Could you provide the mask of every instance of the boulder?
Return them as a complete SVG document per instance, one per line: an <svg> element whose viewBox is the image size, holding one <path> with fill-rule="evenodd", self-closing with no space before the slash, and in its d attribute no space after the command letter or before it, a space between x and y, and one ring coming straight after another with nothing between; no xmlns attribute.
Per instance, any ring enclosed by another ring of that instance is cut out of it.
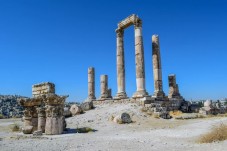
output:
<svg viewBox="0 0 227 151"><path fill-rule="evenodd" d="M81 107L83 111L85 111L89 110L93 108L93 102L91 101L89 102L85 102L80 105L80 107Z"/></svg>
<svg viewBox="0 0 227 151"><path fill-rule="evenodd" d="M130 123L132 122L130 115L127 113L122 113L118 115L113 119L114 122L119 124Z"/></svg>
<svg viewBox="0 0 227 151"><path fill-rule="evenodd" d="M33 128L33 126L26 126L22 128L22 132L25 134L32 134Z"/></svg>
<svg viewBox="0 0 227 151"><path fill-rule="evenodd" d="M82 111L81 107L75 104L71 106L70 111L72 116L74 116L78 114L82 113Z"/></svg>

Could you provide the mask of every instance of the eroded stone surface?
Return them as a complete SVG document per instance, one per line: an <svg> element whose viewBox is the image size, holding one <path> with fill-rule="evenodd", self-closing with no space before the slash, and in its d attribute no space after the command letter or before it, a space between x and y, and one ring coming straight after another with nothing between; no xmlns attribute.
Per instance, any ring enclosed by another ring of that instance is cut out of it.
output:
<svg viewBox="0 0 227 151"><path fill-rule="evenodd" d="M87 100L92 101L94 101L96 99L95 94L95 69L93 67L89 67L91 68L88 68L88 96Z"/></svg>
<svg viewBox="0 0 227 151"><path fill-rule="evenodd" d="M165 95L163 91L162 76L162 75L161 58L160 53L159 36L157 35L153 35L152 38L152 52L153 68L154 84L154 95L152 96L160 98L164 98Z"/></svg>
<svg viewBox="0 0 227 151"><path fill-rule="evenodd" d="M122 113L116 116L116 118L115 116L113 120L114 122L119 124L130 123L132 122L131 118L129 114L124 112L125 113Z"/></svg>
<svg viewBox="0 0 227 151"><path fill-rule="evenodd" d="M82 108L79 106L75 104L70 107L70 111L73 117L74 116L80 114L82 112Z"/></svg>
<svg viewBox="0 0 227 151"><path fill-rule="evenodd" d="M137 90L133 95L134 98L138 98L143 97L148 95L148 94L145 89L145 77L144 58L144 52L142 34L142 21L139 17L134 14L130 15L130 16L123 20L118 24L118 28L116 29L117 37L117 82L118 86L117 93L115 99L123 99L127 98L127 96L125 90L125 71L124 52L124 43L123 39L124 33L124 29L132 25L136 26L135 27L135 45L136 75L136 82Z"/></svg>

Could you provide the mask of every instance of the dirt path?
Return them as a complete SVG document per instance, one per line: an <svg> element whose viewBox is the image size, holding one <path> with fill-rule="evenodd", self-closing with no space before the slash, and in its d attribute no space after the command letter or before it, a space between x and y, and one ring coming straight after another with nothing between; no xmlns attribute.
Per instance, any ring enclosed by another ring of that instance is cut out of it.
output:
<svg viewBox="0 0 227 151"><path fill-rule="evenodd" d="M6 136L0 135L3 139L0 143L1 151L18 150L52 150L87 151L109 151L124 150L135 151L139 150L148 151L163 151L161 150L176 151L181 150L187 151L191 150L196 151L204 150L209 151L217 150L218 151L226 150L227 146L227 141L209 144L198 144L196 141L200 135L209 131L212 126L221 123L227 123L227 118L212 118L188 120L176 120L172 119L170 120L156 119L148 116L144 113L140 112L139 107L135 104L113 104L109 105L98 106L93 110L89 111L84 114L73 117L67 119L68 127L72 130L78 127L90 127L98 131L84 134L73 133L53 136L47 136L45 135L41 138L25 138L21 137L18 141L18 133L10 133L10 137ZM111 116L124 111L126 111L130 113L134 122L130 124L124 124L118 125L109 120ZM0 121L3 126L5 122Z"/></svg>

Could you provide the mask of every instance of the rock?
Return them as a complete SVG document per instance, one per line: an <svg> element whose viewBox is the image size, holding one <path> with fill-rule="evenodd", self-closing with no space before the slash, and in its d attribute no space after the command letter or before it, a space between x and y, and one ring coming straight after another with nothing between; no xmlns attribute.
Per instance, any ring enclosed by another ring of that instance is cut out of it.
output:
<svg viewBox="0 0 227 151"><path fill-rule="evenodd" d="M33 128L33 126L26 126L22 128L22 132L25 134L32 134Z"/></svg>
<svg viewBox="0 0 227 151"><path fill-rule="evenodd" d="M212 105L212 101L210 100L206 100L204 103L204 107L211 107Z"/></svg>
<svg viewBox="0 0 227 151"><path fill-rule="evenodd" d="M168 112L162 112L160 115L161 118L166 119L171 119L171 117Z"/></svg>
<svg viewBox="0 0 227 151"><path fill-rule="evenodd" d="M40 130L36 131L33 132L33 136L42 136L42 131Z"/></svg>
<svg viewBox="0 0 227 151"><path fill-rule="evenodd" d="M127 113L121 113L121 114L116 116L113 120L114 122L120 124L127 123L131 123L132 121L130 115Z"/></svg>
<svg viewBox="0 0 227 151"><path fill-rule="evenodd" d="M80 107L81 107L83 111L85 111L89 110L93 108L93 102L91 101L89 102L85 102L80 105Z"/></svg>
<svg viewBox="0 0 227 151"><path fill-rule="evenodd" d="M63 115L66 117L70 117L72 115L70 111L69 107L64 107L64 111Z"/></svg>
<svg viewBox="0 0 227 151"><path fill-rule="evenodd" d="M82 111L81 107L76 105L77 104L75 104L71 106L70 111L72 116L74 116L78 114L82 113Z"/></svg>

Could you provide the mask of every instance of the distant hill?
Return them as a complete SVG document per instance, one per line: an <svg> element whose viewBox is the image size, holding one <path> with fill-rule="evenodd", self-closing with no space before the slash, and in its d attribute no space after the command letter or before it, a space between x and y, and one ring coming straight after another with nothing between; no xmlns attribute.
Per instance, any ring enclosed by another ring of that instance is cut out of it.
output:
<svg viewBox="0 0 227 151"><path fill-rule="evenodd" d="M17 95L0 95L0 115L4 117L5 118L10 118L15 117L17 118L22 117L24 108L18 104L17 99L22 98L28 98L23 96Z"/></svg>

